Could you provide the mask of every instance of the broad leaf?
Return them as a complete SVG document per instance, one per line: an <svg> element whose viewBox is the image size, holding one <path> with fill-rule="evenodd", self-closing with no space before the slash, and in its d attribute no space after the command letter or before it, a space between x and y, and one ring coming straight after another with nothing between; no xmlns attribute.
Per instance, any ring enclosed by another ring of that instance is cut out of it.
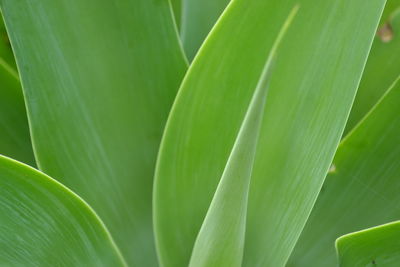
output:
<svg viewBox="0 0 400 267"><path fill-rule="evenodd" d="M160 151L156 174L154 206L156 241L161 263L165 266L184 266L188 264L192 248L216 189L268 54L280 28L293 6L300 1L300 11L282 43L270 85L268 101L265 110L250 188L243 266L280 266L284 265L307 219L328 170L342 133L385 1L320 1L317 6L312 0L292 1L235 0L229 5L200 50L186 75L170 115Z"/></svg>
<svg viewBox="0 0 400 267"><path fill-rule="evenodd" d="M326 179L313 211L290 260L288 266L336 266L337 262L335 255L334 241L341 235L400 219L400 212L399 205L400 197L399 193L400 187L400 115L400 83L398 78L396 83L365 119L358 126L341 144L334 159L331 170Z"/></svg>
<svg viewBox="0 0 400 267"><path fill-rule="evenodd" d="M389 20L385 26L380 27L373 43L358 91L350 115L349 119L346 125L345 134L352 130L376 103L395 80L400 72L400 11L397 15L393 13L393 17Z"/></svg>
<svg viewBox="0 0 400 267"><path fill-rule="evenodd" d="M7 266L126 266L109 233L92 209L75 194L51 178L32 168L13 160L0 156L0 266Z"/></svg>
<svg viewBox="0 0 400 267"><path fill-rule="evenodd" d="M209 267L213 266L218 267L231 267L236 266L240 267L243 259L243 251L245 238L246 220L248 200L248 194L258 139L266 101L269 78L271 71L271 65L280 42L298 9L297 7L291 13L281 30L272 48L254 93L234 144L227 163L199 233L195 242L189 266L194 267Z"/></svg>
<svg viewBox="0 0 400 267"><path fill-rule="evenodd" d="M128 0L116 1L74 0L0 0L0 4L16 56L25 93L36 156L40 169L57 179L83 197L98 213L104 221L130 264L134 266L156 266L157 262L153 241L151 214L151 197L153 172L158 148L165 121L186 67L173 21L169 1Z"/></svg>
<svg viewBox="0 0 400 267"><path fill-rule="evenodd" d="M341 237L336 241L336 245L339 262L339 266L343 267L372 266L376 266L395 267L399 266L400 258L400 221L390 223L346 235Z"/></svg>

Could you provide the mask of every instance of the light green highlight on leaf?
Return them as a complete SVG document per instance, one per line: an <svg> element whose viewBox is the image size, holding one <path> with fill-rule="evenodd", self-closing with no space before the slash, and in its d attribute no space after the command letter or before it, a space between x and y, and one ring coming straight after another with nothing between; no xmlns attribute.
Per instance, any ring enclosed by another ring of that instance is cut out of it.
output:
<svg viewBox="0 0 400 267"><path fill-rule="evenodd" d="M388 22L389 28L385 28L384 31L388 31L392 36L390 41L383 41L379 34L380 30L378 28L378 33L374 39L374 40L363 75L350 115L349 119L346 125L345 134L352 130L357 124L379 100L389 87L396 79L400 72L400 11L397 15L392 17Z"/></svg>
<svg viewBox="0 0 400 267"><path fill-rule="evenodd" d="M193 246L224 170L236 138L269 53L282 24L295 4L300 4L301 8L279 49L279 57L271 77L267 104L265 108L250 186L244 250L243 266L284 266L307 220L328 171L345 126L366 61L385 1L323 1L316 4L312 0L290 1L234 0L228 6L198 52L185 77L169 117L159 154L154 191L154 209L156 244L161 265L166 267L185 266L189 263Z"/></svg>
<svg viewBox="0 0 400 267"><path fill-rule="evenodd" d="M155 161L165 122L176 93L187 66L178 38L169 1L128 0L118 1L74 0L18 0L0 0L0 5L16 57L26 100L35 154L40 169L72 189L93 207L105 223L130 266L157 266L152 227L151 200Z"/></svg>
<svg viewBox="0 0 400 267"><path fill-rule="evenodd" d="M400 222L398 221L378 226L342 236L336 242L339 264L340 267L363 267L367 266L372 267L376 266L395 267L399 265L400 259Z"/></svg>
<svg viewBox="0 0 400 267"><path fill-rule="evenodd" d="M91 208L72 192L54 180L28 166L2 156L0 157L0 265L5 266L95 266L126 266L123 259L105 227Z"/></svg>
<svg viewBox="0 0 400 267"><path fill-rule="evenodd" d="M189 266L192 267L209 267L213 266L218 267L240 267L242 263L245 237L248 198L248 194L258 139L267 95L269 78L271 74L271 66L276 55L276 51L286 31L298 10L298 6L291 11L288 18L282 28L271 50L257 86L255 90L227 163L199 233L195 242Z"/></svg>
<svg viewBox="0 0 400 267"><path fill-rule="evenodd" d="M400 76L377 104L348 136L342 142L337 152L333 163L336 167L335 173L329 173L311 215L291 257L288 266L302 266L307 267L328 266L337 266L334 244L335 239L342 235L399 219L400 215L399 205L400 201L399 190L400 164L399 160L400 156Z"/></svg>

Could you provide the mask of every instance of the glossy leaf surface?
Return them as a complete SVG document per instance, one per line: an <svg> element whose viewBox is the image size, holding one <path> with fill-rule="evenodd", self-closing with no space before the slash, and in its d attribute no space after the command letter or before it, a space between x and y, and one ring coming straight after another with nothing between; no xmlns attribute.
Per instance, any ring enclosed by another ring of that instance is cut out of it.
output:
<svg viewBox="0 0 400 267"><path fill-rule="evenodd" d="M6 157L0 156L0 266L7 266L121 266L125 266L124 262L103 224L89 206L76 195L56 181L36 170Z"/></svg>
<svg viewBox="0 0 400 267"><path fill-rule="evenodd" d="M340 267L376 266L395 267L399 265L400 259L400 221L390 223L346 235L341 237L336 241L336 245Z"/></svg>
<svg viewBox="0 0 400 267"><path fill-rule="evenodd" d="M350 115L349 119L346 125L345 134L352 130L378 101L390 86L396 79L400 72L400 11L397 15L395 14L388 20L386 25L380 27L374 40L362 78Z"/></svg>
<svg viewBox="0 0 400 267"><path fill-rule="evenodd" d="M177 9L180 2L180 14L176 17L180 17L180 34L184 49L189 60L192 60L208 34L229 2L231 0L204 0L200 1L196 0L175 0L176 4L174 5Z"/></svg>
<svg viewBox="0 0 400 267"><path fill-rule="evenodd" d="M157 245L161 263L165 266L184 266L188 264L192 248L216 189L268 54L282 24L295 4L300 2L300 10L282 45L271 81L268 101L264 115L250 189L243 266L284 266L307 219L328 170L342 133L385 1L322 1L317 7L314 0L286 1L236 0L230 4L200 50L186 75L168 121L160 152L156 173L155 196L155 226Z"/></svg>
<svg viewBox="0 0 400 267"><path fill-rule="evenodd" d="M40 169L60 181L83 197L96 211L104 221L127 260L133 266L157 266L153 238L151 216L151 194L156 156L165 121L176 92L186 68L186 64L180 48L169 1L128 0L116 1L74 0L18 0L0 0L0 4L16 56L25 93L36 156Z"/></svg>
<svg viewBox="0 0 400 267"><path fill-rule="evenodd" d="M252 98L229 157L227 163L200 230L195 242L191 257L189 266L194 267L209 267L213 266L218 267L240 267L242 263L244 246L249 189L260 129L264 111L272 65L279 45L285 33L297 11L297 6L291 13L282 28L272 48Z"/></svg>
<svg viewBox="0 0 400 267"><path fill-rule="evenodd" d="M15 63L7 35L0 16L0 154L16 159L32 166L35 166L35 162L30 137L28 124L22 91L21 88L18 74L15 67Z"/></svg>
<svg viewBox="0 0 400 267"><path fill-rule="evenodd" d="M400 219L400 197L398 193L400 189L400 164L399 160L400 156L400 83L398 78L397 82L358 127L341 143L334 160L332 170L327 177L315 206L290 260L288 266L337 266L334 243L336 238L345 234Z"/></svg>

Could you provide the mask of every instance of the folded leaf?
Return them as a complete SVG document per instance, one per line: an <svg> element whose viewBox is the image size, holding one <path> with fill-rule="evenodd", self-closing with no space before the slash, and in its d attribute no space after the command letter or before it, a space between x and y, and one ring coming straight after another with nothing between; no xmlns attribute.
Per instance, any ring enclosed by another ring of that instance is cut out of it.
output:
<svg viewBox="0 0 400 267"><path fill-rule="evenodd" d="M156 239L161 265L166 266L184 266L188 264L194 243L221 177L253 92L273 43L287 15L296 3L300 3L300 11L280 47L279 59L276 63L270 85L250 187L243 266L281 266L285 264L306 221L328 170L341 136L385 1L320 1L317 6L312 0L292 1L236 0L231 2L203 45L185 77L167 123L158 160L154 193L154 210Z"/></svg>
<svg viewBox="0 0 400 267"><path fill-rule="evenodd" d="M386 25L380 27L374 40L357 94L350 115L349 119L346 125L345 134L352 130L368 112L378 101L398 76L400 72L400 12L397 14L393 14L392 18L388 20Z"/></svg>
<svg viewBox="0 0 400 267"><path fill-rule="evenodd" d="M0 156L0 262L0 266L126 266L109 233L92 209L75 194L54 180L40 172L16 161Z"/></svg>
<svg viewBox="0 0 400 267"><path fill-rule="evenodd" d="M157 266L153 238L151 216L151 197L154 166L164 124L182 77L186 69L186 65L173 21L169 1L130 0L114 1L80 0L0 0L0 4L10 36L24 87L36 156L40 169L57 179L83 197L96 211L104 221L130 264L134 266Z"/></svg>
<svg viewBox="0 0 400 267"><path fill-rule="evenodd" d="M336 266L337 262L335 254L334 240L344 234L360 230L377 225L400 219L400 210L398 204L400 200L399 192L400 188L400 115L400 77L390 90L368 115L341 144L333 161L332 170L327 177L315 206L290 260L288 266Z"/></svg>
<svg viewBox="0 0 400 267"><path fill-rule="evenodd" d="M372 266L376 266L395 267L399 266L400 258L400 221L390 223L346 235L339 238L336 242L336 244L339 262L339 266L343 267Z"/></svg>
<svg viewBox="0 0 400 267"><path fill-rule="evenodd" d="M297 11L297 6L291 13L280 32L269 55L257 86L254 93L223 173L199 233L195 242L189 266L192 267L209 267L213 266L217 267L221 267L225 266L230 267L236 266L240 267L242 262L245 237L247 207L248 203L248 194L256 150L265 104L270 73L271 73L271 65L280 42Z"/></svg>

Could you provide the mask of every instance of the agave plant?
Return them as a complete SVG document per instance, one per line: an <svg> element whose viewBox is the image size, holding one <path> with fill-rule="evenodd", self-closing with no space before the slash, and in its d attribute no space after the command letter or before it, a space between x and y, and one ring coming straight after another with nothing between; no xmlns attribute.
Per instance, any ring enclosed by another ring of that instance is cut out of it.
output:
<svg viewBox="0 0 400 267"><path fill-rule="evenodd" d="M0 207L0 266L163 266L167 267L302 266L400 266L400 261L400 193L400 8L398 0L333 0L323 1L301 0L171 0L124 0L106 1L84 0L0 0L0 6L5 25L0 27L0 154Z"/></svg>

